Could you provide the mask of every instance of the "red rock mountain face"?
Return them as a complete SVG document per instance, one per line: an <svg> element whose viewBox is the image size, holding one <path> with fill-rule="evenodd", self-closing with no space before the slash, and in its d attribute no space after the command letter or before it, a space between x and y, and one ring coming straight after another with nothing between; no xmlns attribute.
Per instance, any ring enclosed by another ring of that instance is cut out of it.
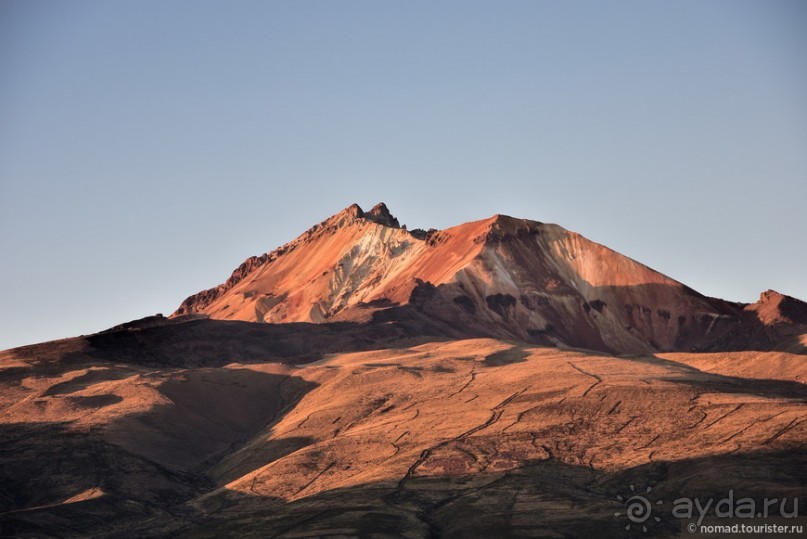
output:
<svg viewBox="0 0 807 539"><path fill-rule="evenodd" d="M745 305L707 297L652 269L560 226L500 215L438 231L405 230L382 202L366 213L355 204L315 226L291 242L271 252L245 260L225 283L187 298L172 316L199 315L213 319L273 323L304 322L350 322L369 324L398 323L420 332L456 337L483 336L620 353L642 353L658 351L777 349L803 352L807 304L769 290L756 304Z"/></svg>

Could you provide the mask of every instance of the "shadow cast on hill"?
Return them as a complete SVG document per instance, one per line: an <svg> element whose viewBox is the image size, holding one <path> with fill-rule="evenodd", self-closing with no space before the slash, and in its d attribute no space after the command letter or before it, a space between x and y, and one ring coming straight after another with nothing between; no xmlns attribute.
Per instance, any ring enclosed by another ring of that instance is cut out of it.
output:
<svg viewBox="0 0 807 539"><path fill-rule="evenodd" d="M68 423L16 423L0 425L0 529L3 537L30 535L46 537L80 536L92 529L101 529L113 522L117 525L132 525L160 512L159 508L175 505L192 496L205 486L202 479L173 471L157 463L133 455L116 445L106 442L99 434L75 432Z"/></svg>
<svg viewBox="0 0 807 539"><path fill-rule="evenodd" d="M205 319L133 331L127 330L96 334L87 338L90 349L84 353L92 358L148 365L185 367L190 366L219 366L236 362L246 363L261 362L306 363L318 360L329 354L374 350L417 343L445 340L446 336L400 324L338 322L323 324L303 323L271 324Z"/></svg>
<svg viewBox="0 0 807 539"><path fill-rule="evenodd" d="M803 402L807 402L807 385L796 381L739 377L725 375L706 372L682 363L653 356L622 356L622 360L660 366L681 374L681 377L664 377L665 381L691 386L700 392L711 392L754 395L767 398L777 398L797 400Z"/></svg>
<svg viewBox="0 0 807 539"><path fill-rule="evenodd" d="M218 486L208 474L224 455L230 454L281 419L315 384L294 376L265 373L246 369L223 369L202 368L168 373L168 378L156 388L169 400L146 411L120 417L104 425L80 432L69 422L0 424L0 536L73 537L96 536L128 536L120 530L154 519L165 519L168 511L183 513L181 504ZM312 441L305 438L288 438L282 440L265 442L261 456L266 459L278 459ZM116 395L114 401L86 403L94 410L120 402ZM73 398L64 386L59 384L59 398Z"/></svg>
<svg viewBox="0 0 807 539"><path fill-rule="evenodd" d="M489 314L492 321L483 321L456 301L461 291L452 285L419 284L414 290L409 304L375 311L370 322L291 323L273 324L193 318L181 319L161 319L149 323L124 325L94 335L22 347L9 351L17 358L37 363L37 369L44 373L66 364L84 364L102 361L164 367L220 366L231 363L279 362L297 364L319 360L329 354L374 350L455 339L484 337L519 341L540 346L561 345L607 353L648 353L654 350L693 352L784 349L790 352L807 354L807 348L797 340L800 332L807 332L803 325L765 325L751 312L744 311L741 305L703 296L685 287L659 284L591 287L585 295L575 290L545 290L495 303L497 309ZM521 327L520 317L529 311L549 321L544 328ZM606 344L608 332L621 335L623 350ZM13 378L21 373L8 371L3 375Z"/></svg>
<svg viewBox="0 0 807 539"><path fill-rule="evenodd" d="M497 473L411 478L403 488L399 482L383 481L330 490L288 503L272 498L231 491L221 492L219 503L227 512L209 512L200 520L171 525L177 537L317 537L334 535L354 537L444 537L449 538L528 537L641 537L641 528L626 534L626 506L619 500L633 495L632 486L653 502L653 515L660 519L647 521L653 529L653 537L680 537L682 526L691 521L673 516L673 501L684 497L702 500L726 498L731 490L736 499L748 496L761 506L765 498L787 498L786 509L792 510L794 497L802 507L807 490L807 454L803 447L789 451L743 453L647 464L612 473L551 460L526 462L519 468ZM156 527L136 530L158 534L167 529Z"/></svg>
<svg viewBox="0 0 807 539"><path fill-rule="evenodd" d="M791 323L783 322L772 324L764 324L755 312L746 310L746 305L706 296L686 286L654 283L626 286L598 286L588 285L587 300L582 299L587 315L594 320L605 314L609 314L620 322L626 332L642 340L658 351L704 352L757 351L786 350L792 353L807 354L807 347L798 341L797 335L807 331L802 319L796 319Z"/></svg>
<svg viewBox="0 0 807 539"><path fill-rule="evenodd" d="M375 312L374 321L395 323L453 338L484 337L520 341L541 346L564 346L615 354L663 351L697 352L782 350L807 355L807 347L799 341L800 334L807 333L807 326L798 319L792 323L764 324L753 311L744 310L745 305L708 297L682 285L651 283L626 286L594 286L584 282L580 287L561 286L520 292L519 297L502 293L486 296L484 305L475 302L463 287L455 283L435 285L422 281L413 289L409 304Z"/></svg>

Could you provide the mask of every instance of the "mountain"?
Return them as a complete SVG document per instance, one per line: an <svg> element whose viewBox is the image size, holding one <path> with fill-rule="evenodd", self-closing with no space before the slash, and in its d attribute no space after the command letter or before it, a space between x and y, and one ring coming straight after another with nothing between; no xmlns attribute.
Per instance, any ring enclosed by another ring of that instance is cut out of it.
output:
<svg viewBox="0 0 807 539"><path fill-rule="evenodd" d="M498 215L444 230L406 230L382 203L367 212L353 204L275 251L247 259L224 284L189 297L172 316L148 316L93 334L0 351L0 536L33 538L136 537L218 538L404 537L408 538L569 537L680 537L682 528L697 522L674 513L674 501L752 500L775 520L749 519L745 524L800 524L786 515L807 498L807 309L803 301L769 290L749 305L709 298L643 265L558 226Z"/></svg>
<svg viewBox="0 0 807 539"><path fill-rule="evenodd" d="M438 231L405 230L382 202L365 213L356 203L312 228L293 241L271 252L245 260L224 284L188 297L172 316L195 314L216 319L271 323L400 320L417 315L432 332L461 336L480 336L510 339L545 345L575 347L615 353L641 353L668 351L800 348L799 333L805 333L804 303L791 297L785 303L798 315L791 319L768 314L769 291L755 307L707 297L650 268L560 226L500 215Z"/></svg>

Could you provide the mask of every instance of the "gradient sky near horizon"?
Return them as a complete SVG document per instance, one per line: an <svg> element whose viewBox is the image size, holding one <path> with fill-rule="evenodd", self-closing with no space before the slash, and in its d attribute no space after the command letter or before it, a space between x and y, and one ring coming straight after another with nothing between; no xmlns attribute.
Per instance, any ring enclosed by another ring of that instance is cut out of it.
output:
<svg viewBox="0 0 807 539"><path fill-rule="evenodd" d="M710 295L749 303L768 287L807 300L807 4L799 1L487 1L137 1L3 0L0 11L0 348L89 333L156 312L171 313L187 295L222 282L245 257L272 249L355 201L366 209L382 199L409 228L445 227L501 213L564 225Z"/></svg>

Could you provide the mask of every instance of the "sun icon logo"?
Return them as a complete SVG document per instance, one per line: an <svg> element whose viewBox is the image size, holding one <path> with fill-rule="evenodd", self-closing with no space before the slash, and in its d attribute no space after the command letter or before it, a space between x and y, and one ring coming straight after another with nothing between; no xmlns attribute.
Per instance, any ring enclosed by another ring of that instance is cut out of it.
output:
<svg viewBox="0 0 807 539"><path fill-rule="evenodd" d="M645 523L651 518L653 505L645 495L641 494L636 494L635 486L630 484L631 495L626 498L617 494L617 500L621 502L627 507L625 513L619 512L614 513L616 518L625 514L630 522L625 526L626 531L631 529L632 524L641 525L642 532L647 532L648 529ZM651 493L652 487L647 487L645 494ZM655 522L660 522L660 517L653 517ZM663 501L659 500L654 503L659 506Z"/></svg>

